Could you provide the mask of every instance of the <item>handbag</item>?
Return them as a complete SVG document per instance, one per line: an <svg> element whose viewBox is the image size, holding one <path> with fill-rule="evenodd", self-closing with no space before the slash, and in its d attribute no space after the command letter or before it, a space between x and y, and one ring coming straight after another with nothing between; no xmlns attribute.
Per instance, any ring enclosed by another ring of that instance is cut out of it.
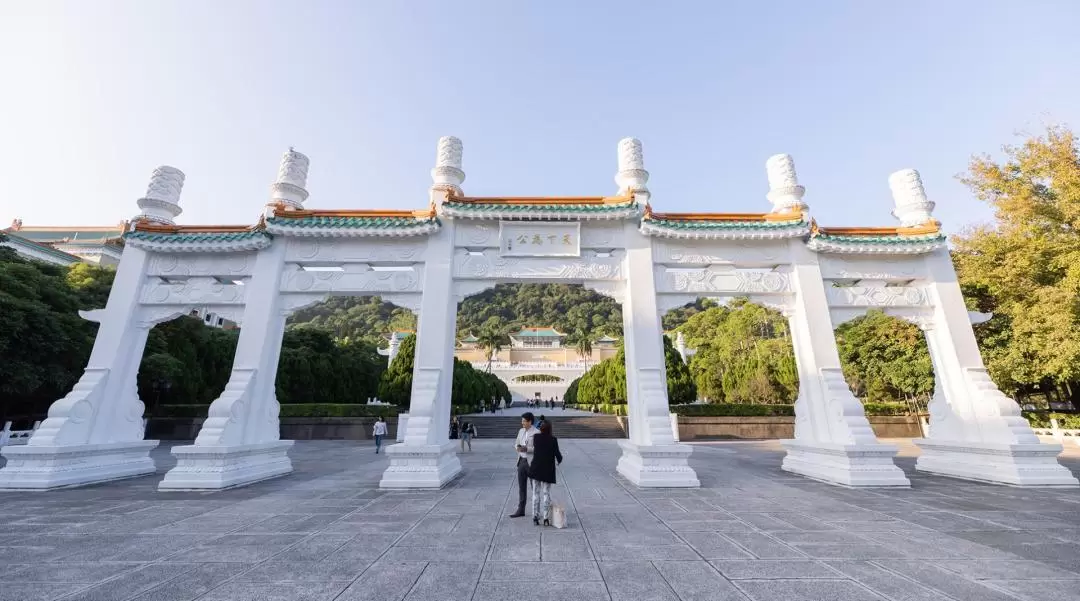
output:
<svg viewBox="0 0 1080 601"><path fill-rule="evenodd" d="M552 514L551 525L558 529L562 529L566 527L567 523L565 507L560 504L553 504L551 510Z"/></svg>

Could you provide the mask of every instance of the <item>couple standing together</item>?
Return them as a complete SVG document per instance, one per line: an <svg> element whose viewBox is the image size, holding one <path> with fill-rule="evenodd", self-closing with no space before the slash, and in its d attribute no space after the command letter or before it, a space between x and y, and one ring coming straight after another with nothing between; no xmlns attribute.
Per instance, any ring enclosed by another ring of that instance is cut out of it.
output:
<svg viewBox="0 0 1080 601"><path fill-rule="evenodd" d="M552 434L551 421L543 420L538 430L534 425L534 416L530 411L522 414L521 427L515 441L515 447L518 454L517 465L517 475L519 487L519 498L517 511L509 516L510 518L524 517L527 489L531 489L532 499L531 507L534 524L540 525L541 518L545 526L550 525L551 509L550 488L556 481L556 464L561 464L563 458L559 449L558 440Z"/></svg>

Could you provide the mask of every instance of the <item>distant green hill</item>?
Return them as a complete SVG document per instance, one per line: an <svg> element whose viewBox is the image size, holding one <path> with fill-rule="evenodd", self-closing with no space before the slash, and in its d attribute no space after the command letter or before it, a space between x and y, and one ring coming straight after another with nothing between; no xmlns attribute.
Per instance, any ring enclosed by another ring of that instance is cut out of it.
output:
<svg viewBox="0 0 1080 601"><path fill-rule="evenodd" d="M529 326L551 326L564 333L586 332L595 338L604 335L622 337L621 308L614 300L579 286L560 284L503 284L468 298L459 307L457 322L458 337L462 337L470 333L477 334L489 329L503 333ZM368 342L380 346L385 346L384 335L393 330L416 330L416 316L411 312L375 297L332 297L325 302L299 311L290 318L290 324L310 324L331 331L335 337Z"/></svg>

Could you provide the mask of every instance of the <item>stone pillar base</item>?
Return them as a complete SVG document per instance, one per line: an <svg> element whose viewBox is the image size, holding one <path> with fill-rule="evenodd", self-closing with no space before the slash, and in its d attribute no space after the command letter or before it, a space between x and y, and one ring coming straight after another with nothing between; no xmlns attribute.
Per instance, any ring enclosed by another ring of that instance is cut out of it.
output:
<svg viewBox="0 0 1080 601"><path fill-rule="evenodd" d="M916 471L957 478L1023 487L1079 487L1080 483L1067 468L1058 463L1057 458L1063 447L1059 444L1008 444L918 439L913 441L920 449L921 453L916 462Z"/></svg>
<svg viewBox="0 0 1080 601"><path fill-rule="evenodd" d="M7 460L6 466L0 470L0 490L43 490L84 485L139 476L156 473L155 465L149 454L159 443L156 439L126 442L56 446L34 445L6 446L0 452Z"/></svg>
<svg viewBox="0 0 1080 601"><path fill-rule="evenodd" d="M688 488L699 487L700 483L695 472L688 464L688 459L693 450L692 446L679 444L665 445L639 445L627 440L618 440L619 444L622 449L622 455L618 461L617 471L635 485L644 488Z"/></svg>
<svg viewBox="0 0 1080 601"><path fill-rule="evenodd" d="M176 446L171 452L177 459L177 465L168 471L158 487L158 491L185 490L218 490L240 486L291 473L292 465L287 453L294 443L290 440L240 445L205 446L195 445Z"/></svg>
<svg viewBox="0 0 1080 601"><path fill-rule="evenodd" d="M782 464L783 470L832 484L853 487L910 487L910 482L901 469L894 464L893 459L898 450L895 446L883 444L841 444L805 441L792 439L780 441L787 452Z"/></svg>
<svg viewBox="0 0 1080 601"><path fill-rule="evenodd" d="M384 449L390 460L390 466L385 470L379 485L381 489L406 489L421 488L438 489L459 475L462 471L461 463L456 453L457 446L455 441L450 441L442 445L417 445L395 444Z"/></svg>

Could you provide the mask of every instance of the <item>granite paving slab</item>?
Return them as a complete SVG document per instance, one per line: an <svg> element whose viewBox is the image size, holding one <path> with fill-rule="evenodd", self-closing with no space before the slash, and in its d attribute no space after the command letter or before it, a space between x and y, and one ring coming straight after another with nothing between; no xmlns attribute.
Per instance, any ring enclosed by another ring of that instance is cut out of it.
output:
<svg viewBox="0 0 1080 601"><path fill-rule="evenodd" d="M380 491L377 486L388 460L362 441L300 441L290 452L296 471L288 476L218 493L156 492L161 472L173 464L166 445L151 453L160 470L155 476L43 493L0 492L0 599L146 601L425 601L555 600L796 601L800 599L922 601L937 599L995 601L1080 599L1080 490L1017 489L936 477L912 471L916 449L904 440L897 461L913 481L911 490L846 489L804 479L778 469L784 453L776 441L695 443L691 462L703 484L699 489L638 489L613 473L621 450L610 440L561 440L565 457L552 496L567 508L568 528L559 530L508 517L517 500L513 454L503 440L480 439L462 459L465 472L441 490ZM1080 448L1061 455L1064 465L1080 473Z"/></svg>

